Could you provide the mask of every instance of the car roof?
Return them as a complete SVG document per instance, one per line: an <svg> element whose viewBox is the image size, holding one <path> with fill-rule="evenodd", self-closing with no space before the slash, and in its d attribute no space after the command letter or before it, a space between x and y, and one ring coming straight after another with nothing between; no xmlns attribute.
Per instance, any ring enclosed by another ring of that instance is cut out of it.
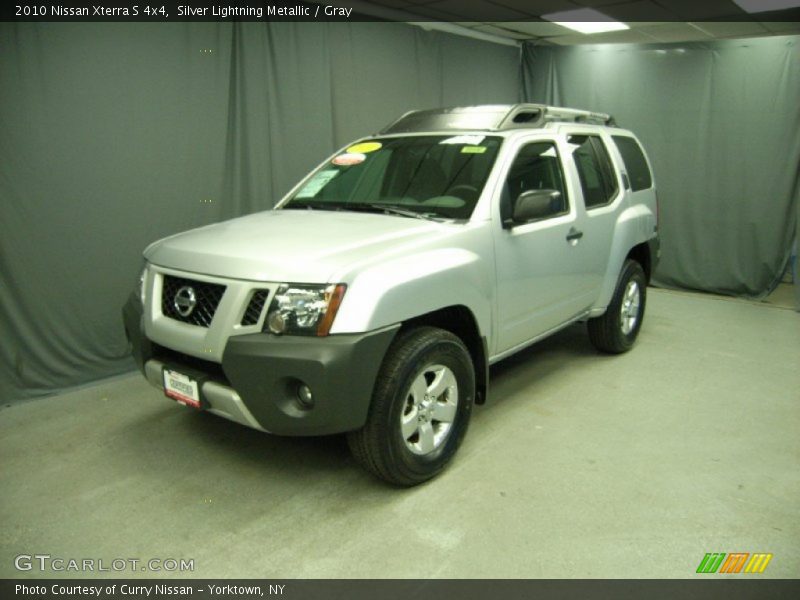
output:
<svg viewBox="0 0 800 600"><path fill-rule="evenodd" d="M379 131L381 135L428 132L465 132L469 131L496 132L524 129L541 129L550 123L575 123L615 127L614 118L608 114L541 104L522 103L510 105L484 105L455 107L409 111Z"/></svg>

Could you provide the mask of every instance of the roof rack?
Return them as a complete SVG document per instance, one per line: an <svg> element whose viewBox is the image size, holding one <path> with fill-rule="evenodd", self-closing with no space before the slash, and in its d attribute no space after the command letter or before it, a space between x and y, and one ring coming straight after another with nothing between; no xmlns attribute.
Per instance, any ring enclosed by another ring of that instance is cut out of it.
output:
<svg viewBox="0 0 800 600"><path fill-rule="evenodd" d="M609 114L538 104L525 103L510 105L487 105L458 107L411 111L406 113L382 129L379 134L404 133L423 131L480 130L500 131L504 130L540 127L549 122L566 122L616 126L614 119Z"/></svg>

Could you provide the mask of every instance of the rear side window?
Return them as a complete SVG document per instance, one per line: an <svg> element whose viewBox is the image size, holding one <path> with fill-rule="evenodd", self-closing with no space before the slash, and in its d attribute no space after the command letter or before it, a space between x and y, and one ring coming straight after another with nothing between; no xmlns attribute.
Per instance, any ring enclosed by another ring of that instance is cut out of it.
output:
<svg viewBox="0 0 800 600"><path fill-rule="evenodd" d="M646 160L642 150L637 141L633 138L625 136L612 136L613 139L621 155L626 168L627 173L631 183L632 191L638 191L652 187L652 177Z"/></svg>
<svg viewBox="0 0 800 600"><path fill-rule="evenodd" d="M578 172L583 192L585 205L587 209L608 204L618 192L618 186L608 153L602 141L598 136L590 135L570 135L567 142L573 147L573 156Z"/></svg>

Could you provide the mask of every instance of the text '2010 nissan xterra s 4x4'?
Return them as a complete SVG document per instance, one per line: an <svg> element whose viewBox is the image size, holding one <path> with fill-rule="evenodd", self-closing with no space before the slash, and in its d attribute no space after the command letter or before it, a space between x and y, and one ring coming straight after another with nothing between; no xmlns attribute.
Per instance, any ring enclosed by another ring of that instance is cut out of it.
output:
<svg viewBox="0 0 800 600"><path fill-rule="evenodd" d="M177 401L270 433L294 436L346 433L352 453L369 471L391 483L408 486L426 481L444 470L464 438L474 404L486 402L489 365L574 322L586 319L591 342L603 352L622 353L632 347L643 322L647 284L659 255L656 194L648 159L632 132L615 127L609 115L532 104L465 107L409 112L374 136L354 142L332 156L300 182L273 209L167 237L148 246L138 288L123 309L125 328L136 362L148 380Z"/></svg>

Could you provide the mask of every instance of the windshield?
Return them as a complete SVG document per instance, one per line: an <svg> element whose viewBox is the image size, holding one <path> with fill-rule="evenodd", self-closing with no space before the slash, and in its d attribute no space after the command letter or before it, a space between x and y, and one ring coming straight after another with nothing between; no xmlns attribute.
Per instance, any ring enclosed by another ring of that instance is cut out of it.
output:
<svg viewBox="0 0 800 600"><path fill-rule="evenodd" d="M457 135L453 136L417 136L377 139L354 144L317 170L283 207L284 209L301 208L343 210L364 210L402 215L462 220L470 217L495 160L502 138L479 135Z"/></svg>

